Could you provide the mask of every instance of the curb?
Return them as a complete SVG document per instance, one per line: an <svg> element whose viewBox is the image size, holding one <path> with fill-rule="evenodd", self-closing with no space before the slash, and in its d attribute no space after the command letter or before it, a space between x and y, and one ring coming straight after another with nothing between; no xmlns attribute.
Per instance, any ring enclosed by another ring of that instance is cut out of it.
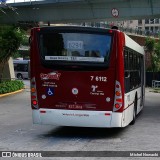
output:
<svg viewBox="0 0 160 160"><path fill-rule="evenodd" d="M0 94L0 99L2 97L11 95L22 92L24 89L22 89L20 90L8 93L2 94Z"/></svg>
<svg viewBox="0 0 160 160"><path fill-rule="evenodd" d="M26 89L30 89L30 87L28 86L23 87Z"/></svg>

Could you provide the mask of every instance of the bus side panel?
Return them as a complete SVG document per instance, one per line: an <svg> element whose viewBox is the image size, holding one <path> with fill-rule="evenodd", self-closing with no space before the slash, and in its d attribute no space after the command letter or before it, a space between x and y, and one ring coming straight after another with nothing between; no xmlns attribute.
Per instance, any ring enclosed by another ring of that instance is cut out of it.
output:
<svg viewBox="0 0 160 160"><path fill-rule="evenodd" d="M124 116L125 114L124 119L123 126L127 126L133 119L133 112L134 106L135 96L137 93L137 114L142 110L143 106L139 105L141 104L141 97L142 99L141 94L141 87L138 88L130 92L125 94L125 103Z"/></svg>
<svg viewBox="0 0 160 160"><path fill-rule="evenodd" d="M119 119L120 126L123 127L125 114L124 109L124 104L125 106L124 101L124 55L123 51L124 53L125 38L124 33L120 32L116 32L116 45L115 43L116 49L116 70L115 85L116 87L117 85L117 81L118 83L118 87L120 84L120 95L119 99L118 99L116 95L116 90L117 90L115 86L115 102L115 103L113 107L113 110L115 114L116 115L116 113L120 113ZM121 104L120 102L120 108L117 109L115 105L116 105L117 102L117 98L119 102L120 99ZM115 117L112 118L113 123L117 122L116 121L116 116ZM119 91L119 86L118 89Z"/></svg>
<svg viewBox="0 0 160 160"><path fill-rule="evenodd" d="M138 57L143 57L144 52L143 48L130 38L129 37L125 35L125 52L125 56L129 58L128 59L126 62L126 70L129 74L129 76L125 78L127 79L129 83L125 83L126 86L125 91L126 92L125 95L124 110L123 119L123 126L125 126L129 124L133 119L133 113L134 109L135 101L137 99L137 103L136 114L138 114L142 109L144 104L143 104L142 100L144 100L144 62L143 64L141 58L139 63L140 63L141 68L140 69L137 69L138 61ZM139 70L140 76L141 74L140 83L137 76L136 75L137 79L134 77L131 78L131 72L136 71ZM134 59L130 60L130 57L133 57L134 55ZM135 59L135 54L137 54L136 57ZM135 69L135 65L137 66ZM134 98L136 97L136 99Z"/></svg>

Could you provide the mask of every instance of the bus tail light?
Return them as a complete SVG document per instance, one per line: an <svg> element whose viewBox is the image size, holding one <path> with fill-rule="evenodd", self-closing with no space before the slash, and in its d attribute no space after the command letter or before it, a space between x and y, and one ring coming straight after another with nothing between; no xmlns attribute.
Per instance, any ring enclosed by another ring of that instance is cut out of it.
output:
<svg viewBox="0 0 160 160"><path fill-rule="evenodd" d="M36 97L37 96L33 95L32 94L31 99L36 99Z"/></svg>
<svg viewBox="0 0 160 160"><path fill-rule="evenodd" d="M117 103L115 105L116 110L117 109L121 106Z"/></svg>
<svg viewBox="0 0 160 160"><path fill-rule="evenodd" d="M107 31L111 34L113 33L113 30L111 30Z"/></svg>
<svg viewBox="0 0 160 160"><path fill-rule="evenodd" d="M35 100L33 100L32 103L32 105L37 105L37 101Z"/></svg>
<svg viewBox="0 0 160 160"><path fill-rule="evenodd" d="M31 79L31 96L32 108L34 109L38 109L38 104L37 95L36 88L35 77Z"/></svg>
<svg viewBox="0 0 160 160"><path fill-rule="evenodd" d="M33 87L31 87L31 91L32 93L36 92L36 89Z"/></svg>
<svg viewBox="0 0 160 160"><path fill-rule="evenodd" d="M122 93L121 86L119 81L116 81L115 84L115 95L114 104L113 111L115 112L119 110L122 106L122 101L123 103L122 98Z"/></svg>
<svg viewBox="0 0 160 160"><path fill-rule="evenodd" d="M37 28L37 32L40 32L41 29L39 28Z"/></svg>
<svg viewBox="0 0 160 160"><path fill-rule="evenodd" d="M115 95L118 96L122 95L121 94L121 92L120 91L116 91Z"/></svg>

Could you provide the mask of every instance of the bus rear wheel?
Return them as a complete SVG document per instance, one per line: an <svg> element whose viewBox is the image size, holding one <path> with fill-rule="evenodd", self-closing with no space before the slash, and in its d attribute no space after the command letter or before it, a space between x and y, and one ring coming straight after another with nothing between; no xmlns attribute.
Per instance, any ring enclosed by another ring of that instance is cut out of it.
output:
<svg viewBox="0 0 160 160"><path fill-rule="evenodd" d="M23 80L23 78L22 74L18 73L20 74L17 74L17 78L21 80L22 78Z"/></svg>
<svg viewBox="0 0 160 160"><path fill-rule="evenodd" d="M130 125L134 125L136 120L136 116L137 104L137 98L135 98L134 106L133 113L133 119L130 124Z"/></svg>

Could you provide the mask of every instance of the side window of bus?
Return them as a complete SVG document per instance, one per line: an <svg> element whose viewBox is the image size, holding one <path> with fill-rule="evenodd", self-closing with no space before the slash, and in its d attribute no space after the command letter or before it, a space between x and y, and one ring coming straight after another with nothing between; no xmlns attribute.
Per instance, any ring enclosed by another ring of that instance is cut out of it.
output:
<svg viewBox="0 0 160 160"><path fill-rule="evenodd" d="M17 64L17 68L16 66L17 70L18 71L22 71L21 67L22 69L21 64Z"/></svg>
<svg viewBox="0 0 160 160"><path fill-rule="evenodd" d="M128 68L128 54L127 50L124 50L124 60L125 70L129 69Z"/></svg>
<svg viewBox="0 0 160 160"><path fill-rule="evenodd" d="M129 73L129 62L128 57L129 59L128 55L129 55L127 50L125 50L124 53L124 60L125 64L124 62L125 66L125 78L128 78L130 76Z"/></svg>
<svg viewBox="0 0 160 160"><path fill-rule="evenodd" d="M129 51L129 57L130 71L130 90L134 89L134 52L133 51Z"/></svg>
<svg viewBox="0 0 160 160"><path fill-rule="evenodd" d="M28 72L28 65L26 64L17 64L17 68L16 66L17 71L22 72Z"/></svg>
<svg viewBox="0 0 160 160"><path fill-rule="evenodd" d="M130 76L129 63L129 51L126 49L124 49L124 59L125 73L125 91L126 93L130 91Z"/></svg>
<svg viewBox="0 0 160 160"><path fill-rule="evenodd" d="M64 42L62 34L56 33L52 34L45 34L40 36L41 44L42 51L44 56L46 55L49 56L61 56L62 54L63 49L64 51Z"/></svg>
<svg viewBox="0 0 160 160"><path fill-rule="evenodd" d="M17 64L14 64L14 70L17 71Z"/></svg>
<svg viewBox="0 0 160 160"><path fill-rule="evenodd" d="M125 73L125 93L126 93L140 86L141 84L141 77L142 79L141 73L142 75L141 66L141 59L143 59L142 55L141 55L135 51L132 50L128 48L125 48L124 51L124 57Z"/></svg>
<svg viewBox="0 0 160 160"><path fill-rule="evenodd" d="M28 64L24 65L24 71L27 72L28 72L28 65L26 65Z"/></svg>

